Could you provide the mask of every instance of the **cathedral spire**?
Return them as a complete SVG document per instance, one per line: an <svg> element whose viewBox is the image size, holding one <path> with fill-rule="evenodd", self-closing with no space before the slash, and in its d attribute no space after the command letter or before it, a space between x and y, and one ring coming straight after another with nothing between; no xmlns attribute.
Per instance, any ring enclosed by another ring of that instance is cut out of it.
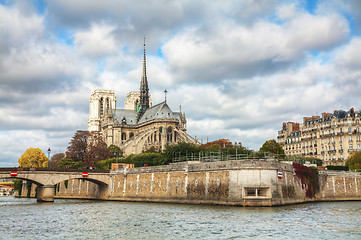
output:
<svg viewBox="0 0 361 240"><path fill-rule="evenodd" d="M140 101L139 106L137 110L138 114L138 119L140 119L140 118L149 107L149 91L147 78L146 69L146 51L145 36L144 38L144 42L143 61L143 72L141 80L140 91Z"/></svg>

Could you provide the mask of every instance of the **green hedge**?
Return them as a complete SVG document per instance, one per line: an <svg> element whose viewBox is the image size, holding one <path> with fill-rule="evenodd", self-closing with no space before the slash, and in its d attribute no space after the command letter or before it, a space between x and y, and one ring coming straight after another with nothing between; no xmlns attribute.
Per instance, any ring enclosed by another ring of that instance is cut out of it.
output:
<svg viewBox="0 0 361 240"><path fill-rule="evenodd" d="M326 166L327 170L331 170L342 171L349 171L349 167L347 166L338 166L328 165L330 166Z"/></svg>

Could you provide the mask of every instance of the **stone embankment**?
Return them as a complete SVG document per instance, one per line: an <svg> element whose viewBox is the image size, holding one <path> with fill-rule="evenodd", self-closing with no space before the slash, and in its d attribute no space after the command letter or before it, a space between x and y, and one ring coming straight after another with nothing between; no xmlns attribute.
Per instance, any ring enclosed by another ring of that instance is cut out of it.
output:
<svg viewBox="0 0 361 240"><path fill-rule="evenodd" d="M361 174L350 172L320 171L318 179L317 189L312 197L307 197L306 191L308 187L306 183L296 176L292 165L272 160L240 160L236 161L202 162L185 162L161 166L134 168L117 170L105 174L109 177L106 196L102 195L101 199L106 200L156 202L229 205L238 206L275 206L315 201L326 201L361 200ZM96 183L82 179L73 179L55 184L55 198L67 198L100 199L99 187ZM22 192L22 196L26 196L28 187L24 184ZM36 193L34 184L32 185L30 196L34 197Z"/></svg>

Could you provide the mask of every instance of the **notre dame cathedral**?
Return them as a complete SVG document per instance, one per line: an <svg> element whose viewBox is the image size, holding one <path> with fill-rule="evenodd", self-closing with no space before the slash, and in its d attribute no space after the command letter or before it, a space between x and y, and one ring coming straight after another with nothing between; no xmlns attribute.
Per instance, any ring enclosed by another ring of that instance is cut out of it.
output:
<svg viewBox="0 0 361 240"><path fill-rule="evenodd" d="M125 155L136 154L153 147L160 152L168 145L180 142L195 143L199 142L186 133L186 122L185 113L180 112L173 112L167 104L166 100L153 106L149 91L146 70L146 52L144 43L143 64L143 72L140 85L140 91L128 92L124 109L116 109L116 97L113 90L95 90L90 97L90 108L88 126L88 131L96 131L102 134L108 146L113 144L119 147Z"/></svg>

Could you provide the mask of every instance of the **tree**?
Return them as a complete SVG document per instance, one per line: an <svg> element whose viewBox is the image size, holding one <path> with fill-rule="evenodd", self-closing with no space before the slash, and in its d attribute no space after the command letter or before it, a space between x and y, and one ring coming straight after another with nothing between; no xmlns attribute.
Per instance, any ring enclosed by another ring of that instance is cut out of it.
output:
<svg viewBox="0 0 361 240"><path fill-rule="evenodd" d="M196 156L200 153L199 152L204 150L204 148L200 146L198 146L192 143L188 143L180 142L180 143L173 145L168 145L162 153L162 157L164 158L166 162L164 163L168 163L172 162L172 159L176 157L187 156L192 156L190 155Z"/></svg>
<svg viewBox="0 0 361 240"><path fill-rule="evenodd" d="M65 168L76 169L81 168L83 167L83 163L79 161L73 161L73 160L69 158L65 158L61 160L58 163L57 167L61 168Z"/></svg>
<svg viewBox="0 0 361 240"><path fill-rule="evenodd" d="M111 151L112 155L112 156L121 157L123 156L123 153L121 149L117 146L113 144L112 144L107 148Z"/></svg>
<svg viewBox="0 0 361 240"><path fill-rule="evenodd" d="M77 161L84 162L86 158L87 149L88 143L88 139L90 134L88 131L84 131L78 130L75 134L71 140L67 149L66 156L68 158L72 159L73 161Z"/></svg>
<svg viewBox="0 0 361 240"><path fill-rule="evenodd" d="M232 142L229 141L231 140L225 139L218 139L218 140L210 142L208 142L208 143L201 145L207 149L210 147L214 148L214 145L219 145L219 148L232 148L233 146Z"/></svg>
<svg viewBox="0 0 361 240"><path fill-rule="evenodd" d="M281 145L277 143L274 139L273 139L265 142L260 149L259 152L264 153L270 153L277 156L281 158L285 158L285 153Z"/></svg>
<svg viewBox="0 0 361 240"><path fill-rule="evenodd" d="M48 163L47 162L48 159L42 151L38 148L29 148L24 152L18 160L19 166L22 167L47 167Z"/></svg>
<svg viewBox="0 0 361 240"><path fill-rule="evenodd" d="M103 139L101 134L99 133L91 133L88 139L88 150L85 155L84 164L85 167L94 167L96 162L103 160L108 159L114 156L112 152L108 149L107 145Z"/></svg>
<svg viewBox="0 0 361 240"><path fill-rule="evenodd" d="M143 150L143 153L158 153L158 150L153 146L152 146L146 150Z"/></svg>
<svg viewBox="0 0 361 240"><path fill-rule="evenodd" d="M140 167L145 165L145 164L149 166L164 165L166 162L166 160L160 156L162 155L158 153L139 153L141 154L132 155L128 156L125 160L125 163L130 164L134 164L135 167Z"/></svg>
<svg viewBox="0 0 361 240"><path fill-rule="evenodd" d="M51 158L49 162L49 167L54 168L56 168L58 164L61 160L65 158L65 154L63 153L56 153L58 154L54 154Z"/></svg>
<svg viewBox="0 0 361 240"><path fill-rule="evenodd" d="M345 165L349 167L350 170L357 171L361 171L361 151L356 151L358 152L355 152L346 159Z"/></svg>

